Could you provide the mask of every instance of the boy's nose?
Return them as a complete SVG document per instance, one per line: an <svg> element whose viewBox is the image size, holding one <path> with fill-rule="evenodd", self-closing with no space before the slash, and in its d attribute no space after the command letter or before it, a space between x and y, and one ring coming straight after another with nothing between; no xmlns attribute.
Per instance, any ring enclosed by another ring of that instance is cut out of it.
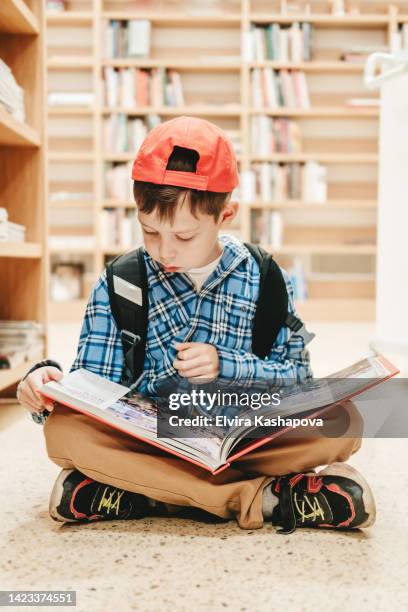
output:
<svg viewBox="0 0 408 612"><path fill-rule="evenodd" d="M166 265L167 264L171 263L172 259L174 256L175 252L172 244L168 241L164 241L162 240L160 244L159 251L160 260Z"/></svg>

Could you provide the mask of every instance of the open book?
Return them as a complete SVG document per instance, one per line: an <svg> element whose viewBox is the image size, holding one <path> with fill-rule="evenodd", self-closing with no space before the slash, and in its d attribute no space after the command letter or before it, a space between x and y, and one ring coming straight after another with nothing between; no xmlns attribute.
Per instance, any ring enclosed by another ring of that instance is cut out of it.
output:
<svg viewBox="0 0 408 612"><path fill-rule="evenodd" d="M227 467L235 460L294 427L295 417L299 420L306 418L311 426L322 425L319 418L331 405L351 398L397 374L398 370L380 354L362 360L324 379L315 380L310 383L279 388L279 392L270 395L271 401L255 411L252 406L240 411L239 415L231 418L224 415L213 416L208 406L189 421L184 419L184 428L178 428L177 420L182 421L174 407L169 409L169 401L162 398L153 399L131 391L126 387L110 381L82 368L72 372L59 381L48 382L40 389L43 395L195 464L216 474ZM163 419L169 428L157 425ZM169 427L170 421L175 427Z"/></svg>

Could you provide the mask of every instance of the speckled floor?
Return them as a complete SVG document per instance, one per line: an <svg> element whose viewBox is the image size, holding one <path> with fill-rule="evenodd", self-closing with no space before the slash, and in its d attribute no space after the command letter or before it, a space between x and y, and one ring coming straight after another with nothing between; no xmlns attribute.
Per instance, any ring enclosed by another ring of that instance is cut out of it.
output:
<svg viewBox="0 0 408 612"><path fill-rule="evenodd" d="M0 589L77 590L77 610L95 612L111 609L152 611L231 610L345 611L408 610L408 474L406 469L408 454L406 440L366 440L362 449L350 462L363 472L373 487L377 502L378 520L371 530L352 533L300 530L290 536L277 536L270 525L258 531L242 531L233 522L210 524L189 519L144 519L140 521L95 523L87 525L59 525L48 517L48 495L59 468L47 460L42 432L17 406L7 412L4 408L0 425L0 471L1 493L0 526Z"/></svg>

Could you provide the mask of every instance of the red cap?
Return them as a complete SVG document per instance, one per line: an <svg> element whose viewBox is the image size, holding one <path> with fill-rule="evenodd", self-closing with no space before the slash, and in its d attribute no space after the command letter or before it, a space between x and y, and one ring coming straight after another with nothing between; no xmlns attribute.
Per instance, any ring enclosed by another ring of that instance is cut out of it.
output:
<svg viewBox="0 0 408 612"><path fill-rule="evenodd" d="M151 130L143 142L133 163L132 176L134 180L150 182L157 184L179 186L205 191L218 192L231 192L239 183L236 160L231 141L219 127L208 121L197 117L181 116L162 123ZM196 150L199 155L195 173L175 170L166 170L168 160L175 146Z"/></svg>

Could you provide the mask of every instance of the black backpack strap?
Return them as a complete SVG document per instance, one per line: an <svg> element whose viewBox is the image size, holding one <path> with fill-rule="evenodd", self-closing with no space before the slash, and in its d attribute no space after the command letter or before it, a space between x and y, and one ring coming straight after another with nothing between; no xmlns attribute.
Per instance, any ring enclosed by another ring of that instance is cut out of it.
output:
<svg viewBox="0 0 408 612"><path fill-rule="evenodd" d="M148 318L148 302L147 277L143 247L118 257L106 265L107 280L111 311L121 336L125 361L125 367L122 374L122 384L129 386L135 383L143 371L146 342Z"/></svg>
<svg viewBox="0 0 408 612"><path fill-rule="evenodd" d="M292 331L297 332L304 326L303 322L296 316L288 312L288 295L285 281L280 268L271 255L259 246L245 243L246 247L257 262L260 270L260 284L258 300L253 324L252 345L253 353L263 359L268 355L282 326L288 326Z"/></svg>

